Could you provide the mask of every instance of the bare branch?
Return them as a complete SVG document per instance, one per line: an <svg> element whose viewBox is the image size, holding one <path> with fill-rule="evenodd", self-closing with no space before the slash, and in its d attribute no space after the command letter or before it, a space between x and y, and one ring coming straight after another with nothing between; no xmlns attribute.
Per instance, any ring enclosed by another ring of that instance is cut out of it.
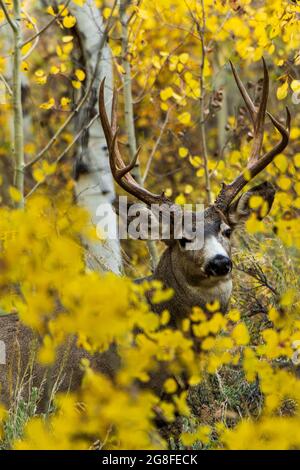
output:
<svg viewBox="0 0 300 470"><path fill-rule="evenodd" d="M69 5L71 1L72 0L67 0L66 4L64 6L57 14L57 15L52 18L51 21L40 30L36 31L36 34L35 34L22 43L21 48L34 41L37 39L46 31L61 17L62 13L66 10Z"/></svg>
<svg viewBox="0 0 300 470"><path fill-rule="evenodd" d="M129 19L126 10L132 0L120 0L120 17L122 28L122 63L125 73L123 78L124 88L124 97L125 117L126 129L127 133L131 159L132 160L131 164L127 167L128 169L127 173L132 170L132 174L139 186L143 187L143 180L138 159L139 152L137 149L137 145L135 129L134 114L132 90L131 67L128 57L128 50L129 46L128 39L128 31ZM156 267L159 259L156 247L153 241L149 240L148 239L147 244L150 255L153 271Z"/></svg>
<svg viewBox="0 0 300 470"><path fill-rule="evenodd" d="M206 196L208 205L212 203L211 184L210 179L210 175L208 165L208 155L206 138L205 117L205 96L204 75L204 71L206 56L205 40L206 20L204 1L201 0L202 22L202 26L200 23L192 14L192 17L196 24L197 29L201 43L201 52L200 75L200 124L199 122L200 130L200 135L203 158L204 163L205 183Z"/></svg>
<svg viewBox="0 0 300 470"><path fill-rule="evenodd" d="M106 25L106 27L100 41L97 61L97 65L88 85L87 89L84 95L77 105L73 112L69 116L66 120L60 127L44 148L30 161L25 165L26 171L43 158L44 156L56 142L62 133L78 113L83 106L86 102L89 97L93 87L94 82L97 77L98 73L99 64L101 60L103 48L105 46L108 35L114 24L114 21L111 21L114 9L112 9L110 17Z"/></svg>
<svg viewBox="0 0 300 470"><path fill-rule="evenodd" d="M23 56L22 60L24 61L30 56L37 46L39 42L39 35L37 35L35 41L33 45L30 49L25 56ZM22 10L27 19L32 25L36 31L38 31L37 28L36 24L34 23L28 13L24 10ZM22 50L22 45L21 48Z"/></svg>
<svg viewBox="0 0 300 470"><path fill-rule="evenodd" d="M57 164L63 160L68 153L72 148L78 141L82 135L84 133L96 122L99 117L99 114L96 114L87 125L82 128L77 134L74 138L58 157L55 159L54 163ZM44 179L46 180L39 182L38 181L35 185L28 193L25 197L26 199L30 197L40 186L46 183L47 178Z"/></svg>
<svg viewBox="0 0 300 470"><path fill-rule="evenodd" d="M2 74L1 72L0 75L0 79L4 84L10 96L14 95L13 94L13 92L10 86L3 75Z"/></svg>
<svg viewBox="0 0 300 470"><path fill-rule="evenodd" d="M172 108L169 108L168 110L158 138L156 141L154 146L149 157L146 167L143 177L143 182L144 184L146 180L150 170L152 163L154 157L162 138L169 120L170 113Z"/></svg>
<svg viewBox="0 0 300 470"><path fill-rule="evenodd" d="M16 23L15 22L11 17L4 1L2 0L0 0L0 5L3 11L7 21L11 28L12 28L13 32L16 32L18 28Z"/></svg>

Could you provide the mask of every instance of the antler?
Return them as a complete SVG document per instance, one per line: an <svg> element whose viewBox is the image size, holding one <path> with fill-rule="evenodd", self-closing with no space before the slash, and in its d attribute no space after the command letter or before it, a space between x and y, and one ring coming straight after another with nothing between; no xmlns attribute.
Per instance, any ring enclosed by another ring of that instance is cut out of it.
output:
<svg viewBox="0 0 300 470"><path fill-rule="evenodd" d="M222 189L216 200L215 205L224 212L233 200L249 181L251 180L267 167L274 159L278 155L287 147L289 141L290 131L290 125L291 117L288 108L286 108L287 116L285 128L270 112L266 112L269 90L269 76L265 61L262 58L264 72L262 96L258 111L256 108L240 78L234 66L230 61L230 63L235 80L248 110L254 127L254 135L252 147L246 169L231 183L227 185L224 184ZM272 149L261 157L261 151L263 143L264 128L266 113L277 130L278 130L282 138L280 142Z"/></svg>
<svg viewBox="0 0 300 470"><path fill-rule="evenodd" d="M114 92L112 110L112 123L110 124L106 111L104 96L105 82L105 78L101 83L99 95L99 108L100 118L108 147L111 171L115 180L124 190L138 199L148 205L155 204L174 204L162 193L161 195L157 195L145 189L137 183L130 173L136 164L140 152L140 148L129 165L125 165L118 145L117 110L118 95L115 89Z"/></svg>

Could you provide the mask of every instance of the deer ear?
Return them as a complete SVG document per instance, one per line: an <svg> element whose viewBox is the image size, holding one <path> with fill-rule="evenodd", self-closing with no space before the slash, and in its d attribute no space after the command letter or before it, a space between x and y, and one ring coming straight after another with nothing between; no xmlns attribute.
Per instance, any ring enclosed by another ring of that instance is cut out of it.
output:
<svg viewBox="0 0 300 470"><path fill-rule="evenodd" d="M231 204L228 211L228 218L230 225L234 228L246 222L247 220L253 213L256 214L257 219L262 220L270 212L275 196L275 189L269 182L265 182L251 189ZM255 197L259 198L257 201L258 205L254 204L251 208L250 200ZM258 200L261 199L261 202Z"/></svg>

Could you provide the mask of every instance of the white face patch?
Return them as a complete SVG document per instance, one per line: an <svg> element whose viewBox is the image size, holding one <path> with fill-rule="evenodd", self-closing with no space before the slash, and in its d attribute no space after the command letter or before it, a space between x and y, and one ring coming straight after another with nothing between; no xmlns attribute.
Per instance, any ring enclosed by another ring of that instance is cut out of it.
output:
<svg viewBox="0 0 300 470"><path fill-rule="evenodd" d="M225 256L228 257L228 254L222 245L217 239L216 237L212 236L211 236L205 241L204 248L204 258L205 262L209 262L212 259L219 255Z"/></svg>

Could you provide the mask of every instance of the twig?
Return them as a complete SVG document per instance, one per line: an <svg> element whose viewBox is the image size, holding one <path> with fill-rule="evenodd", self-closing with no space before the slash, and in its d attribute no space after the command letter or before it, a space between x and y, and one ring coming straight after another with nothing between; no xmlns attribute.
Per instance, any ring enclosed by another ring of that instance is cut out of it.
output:
<svg viewBox="0 0 300 470"><path fill-rule="evenodd" d="M93 117L89 123L80 130L69 145L65 148L61 154L55 159L54 163L57 164L63 159L75 144L80 138L84 132L86 132L94 123L99 117L99 113ZM46 182L46 177L43 181L36 183L36 184L25 197L26 199L30 197L38 188Z"/></svg>
<svg viewBox="0 0 300 470"><path fill-rule="evenodd" d="M200 75L200 133L203 156L204 163L205 179L207 201L208 205L212 203L211 187L209 171L208 164L208 156L206 140L204 102L205 98L204 74L204 70L206 57L205 40L204 36L206 27L206 17L205 13L204 0L201 0L202 20L202 28L198 20L196 24L197 29L201 42L201 52Z"/></svg>
<svg viewBox="0 0 300 470"><path fill-rule="evenodd" d="M125 71L123 80L124 84L124 95L125 117L126 131L127 131L130 154L131 160L133 160L137 153L137 144L135 130L132 89L131 72L131 66L129 60L127 59L128 53L128 19L126 9L131 2L127 0L120 0L120 17L122 28L122 64ZM158 263L159 258L156 246L153 240L147 240L147 245L151 260L152 269L154 270ZM141 175L139 162L138 161L132 171L132 175L140 186L143 186L143 179Z"/></svg>
<svg viewBox="0 0 300 470"><path fill-rule="evenodd" d="M12 19L6 6L4 1L2 0L0 0L0 5L3 11L7 21L14 32L16 32L18 28L16 23Z"/></svg>
<svg viewBox="0 0 300 470"><path fill-rule="evenodd" d="M49 150L56 142L59 137L73 119L78 113L89 97L93 87L94 82L98 74L98 66L96 66L94 73L89 83L86 91L84 95L77 105L73 112L69 116L66 120L60 127L44 148L30 161L25 165L25 169L27 170L33 166L36 163L41 160L44 156ZM101 59L103 49L106 43L107 37L109 33L113 26L114 22L111 21L114 9L112 9L110 17L108 21L100 42L98 56L97 60L97 64L99 64Z"/></svg>
<svg viewBox="0 0 300 470"><path fill-rule="evenodd" d="M55 21L59 19L64 11L66 10L69 5L71 1L72 0L68 0L62 9L58 12L56 16L54 16L48 24L40 30L38 31L32 36L24 42L22 43L21 48L32 42L36 39L40 37L43 33L49 29Z"/></svg>
<svg viewBox="0 0 300 470"><path fill-rule="evenodd" d="M170 113L172 108L169 108L168 110L158 138L155 143L148 160L144 174L142 180L144 185L150 170L153 159L158 147L159 146L169 119Z"/></svg>
<svg viewBox="0 0 300 470"><path fill-rule="evenodd" d="M23 61L27 60L27 59L32 53L37 46L39 42L39 35L37 35L35 41L33 45L27 53L22 59ZM36 31L38 31L37 28L36 24L34 23L28 13L24 10L22 10L27 19L32 25ZM22 50L22 45L21 48Z"/></svg>
<svg viewBox="0 0 300 470"><path fill-rule="evenodd" d="M0 75L0 79L4 84L10 96L14 95L13 94L13 92L10 86L3 75L2 74L1 72Z"/></svg>

